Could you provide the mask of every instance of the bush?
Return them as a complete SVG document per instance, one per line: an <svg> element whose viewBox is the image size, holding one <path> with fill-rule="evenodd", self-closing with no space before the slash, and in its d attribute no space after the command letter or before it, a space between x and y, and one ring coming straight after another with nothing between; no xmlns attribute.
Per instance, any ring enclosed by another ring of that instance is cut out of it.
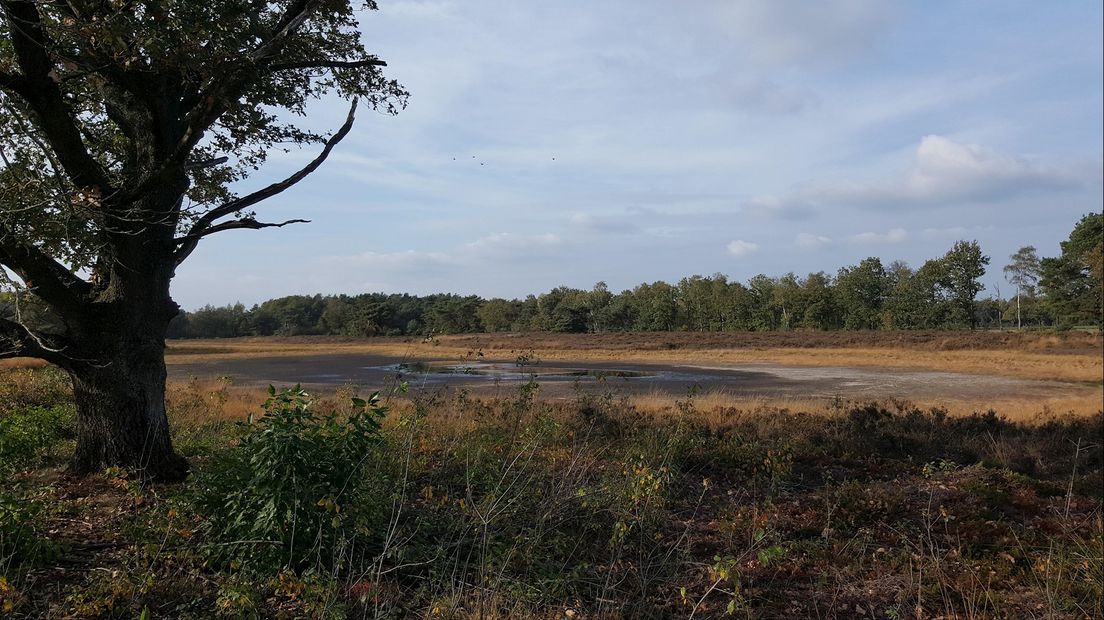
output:
<svg viewBox="0 0 1104 620"><path fill-rule="evenodd" d="M0 489L0 577L14 577L29 567L51 559L56 555L56 549L42 534L42 516L46 507L41 498L17 493L15 489ZM0 604L4 598L0 596Z"/></svg>
<svg viewBox="0 0 1104 620"><path fill-rule="evenodd" d="M59 405L48 407L38 406L17 408L0 414L0 475L6 476L37 463L46 454L55 447L58 440L75 437L75 412L71 405Z"/></svg>
<svg viewBox="0 0 1104 620"><path fill-rule="evenodd" d="M270 387L262 418L248 421L238 445L222 456L199 486L197 508L206 517L204 528L215 544L216 557L234 562L255 561L270 566L302 568L312 561L318 565L329 565L337 560L361 516L370 509L372 502L363 496L366 466L381 441L380 420L388 410L379 404L378 392L366 400L354 397L351 414L344 416L333 410L318 416L311 410L312 398L298 386L279 393Z"/></svg>

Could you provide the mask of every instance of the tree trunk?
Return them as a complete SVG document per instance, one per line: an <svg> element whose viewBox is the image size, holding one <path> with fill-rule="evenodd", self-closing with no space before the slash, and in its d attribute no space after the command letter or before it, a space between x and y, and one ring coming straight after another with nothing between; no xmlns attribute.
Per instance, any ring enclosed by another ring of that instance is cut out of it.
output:
<svg viewBox="0 0 1104 620"><path fill-rule="evenodd" d="M172 446L165 404L166 369L164 359L164 338L155 336L136 337L133 331L122 334L99 363L79 363L68 369L73 383L77 415L77 444L70 470L78 474L94 473L108 467L120 467L143 479L167 482L180 481L186 477L189 469L185 459L176 454Z"/></svg>
<svg viewBox="0 0 1104 620"><path fill-rule="evenodd" d="M1021 317L1020 298L1020 292L1017 288L1017 295L1016 300L1017 304L1016 308L1017 312L1017 328L1018 330L1022 329Z"/></svg>

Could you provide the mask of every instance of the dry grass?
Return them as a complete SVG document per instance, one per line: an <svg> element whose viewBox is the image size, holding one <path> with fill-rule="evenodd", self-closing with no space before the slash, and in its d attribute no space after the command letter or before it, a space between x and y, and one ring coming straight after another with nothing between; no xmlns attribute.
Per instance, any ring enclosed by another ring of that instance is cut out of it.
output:
<svg viewBox="0 0 1104 620"><path fill-rule="evenodd" d="M235 385L227 379L205 379L193 378L188 380L170 380L167 385L166 402L174 431L178 433L223 426L247 420L250 415L258 416L262 414L262 405L269 396L267 390L254 385L244 386ZM358 390L351 386L345 386L321 391L312 391L313 396L318 400L318 407L324 409L328 407L339 408L353 396L358 395ZM389 404L398 411L409 411L413 406L407 398L389 399Z"/></svg>
<svg viewBox="0 0 1104 620"><path fill-rule="evenodd" d="M911 398L907 402L922 410L940 409L952 416L965 416L992 410L1011 421L1027 424L1040 424L1064 415L1087 416L1098 415L1103 408L1100 390L1091 390L1080 394L1059 396L1048 398L1009 398L983 400L960 398ZM710 424L724 418L727 410L738 410L747 412L785 410L827 415L836 415L857 403L835 399L781 398L750 398L745 396L728 394L723 391L710 391L695 395L694 401L702 423ZM642 411L673 411L675 398L670 393L658 391L628 396L628 401Z"/></svg>
<svg viewBox="0 0 1104 620"><path fill-rule="evenodd" d="M878 349L780 349L754 350L710 349L690 351L608 351L596 350L570 351L534 349L533 353L544 360L618 360L640 362L700 364L732 364L773 363L797 366L848 366L927 370L1003 376L1016 378L1082 382L1100 382L1104 368L1099 355L1063 355L999 350L977 351L973 350L937 351Z"/></svg>
<svg viewBox="0 0 1104 620"><path fill-rule="evenodd" d="M175 412L180 420L195 426L224 422L243 421L251 414L256 414L268 394L254 387L233 386L229 381L192 379L188 381L170 381L167 386L166 399L169 410Z"/></svg>
<svg viewBox="0 0 1104 620"><path fill-rule="evenodd" d="M265 391L216 379L172 383L168 396L178 446L187 451L198 477L182 488L146 487L117 473L78 479L50 475L55 451L29 465L14 506L36 534L65 553L0 568L7 581L0 595L22 617L138 617L147 608L154 617L318 617L322 608L351 617L544 618L910 617L923 618L1100 617L1102 549L1100 420L1049 415L1050 424L1017 424L992 415L949 417L896 401L877 405L815 401L736 399L722 392L695 394L692 402L662 392L630 397L580 395L577 400L534 401L527 386L485 401L457 389L392 401L379 449L370 455L361 491L341 500L344 528L363 555L319 556L318 563L292 567L257 561L244 568L218 561L223 547L207 504L195 504L196 493L225 473L226 457L247 447L229 425L259 411ZM68 403L52 370L18 370L19 397ZM351 387L325 393L319 413L351 395ZM241 490L268 496L270 487ZM280 448L298 448L297 435Z"/></svg>
<svg viewBox="0 0 1104 620"><path fill-rule="evenodd" d="M784 332L678 332L575 334L538 333L510 334L467 334L441 337L440 341L468 347L514 348L520 342L526 346L545 349L663 350L742 349L882 349L930 351L987 350L1035 351L1057 354L1089 354L1100 351L1102 340L1100 334L1084 333L1063 333L968 331L788 331Z"/></svg>
<svg viewBox="0 0 1104 620"><path fill-rule="evenodd" d="M30 358L14 358L10 359L0 360L0 370L15 370L41 368L47 365L46 361Z"/></svg>
<svg viewBox="0 0 1104 620"><path fill-rule="evenodd" d="M226 381L193 379L188 381L170 381L167 394L169 410L175 412L174 425L201 427L208 424L240 422L260 412L260 405L267 397L266 391L256 386L236 386ZM1100 390L1089 390L1082 393L1044 398L1006 398L985 400L946 398L908 399L907 403L924 410L940 409L955 417L967 416L992 410L1011 421L1034 426L1066 415L1083 416L1099 415L1103 408ZM730 420L732 411L748 412L796 411L829 416L837 415L860 402L871 400L851 401L827 398L750 397L714 390L695 394L693 398L698 423L708 426L717 426ZM677 412L677 403L688 397L660 390L650 392L624 395L625 402L643 413L659 417ZM329 402L343 401L355 392L354 388L348 386L315 392L317 397ZM414 408L413 402L405 396L392 396L387 402L397 413L406 413ZM438 409L452 407L451 399L460 392L441 392ZM475 402L492 402L500 397L464 394L463 398ZM438 421L450 419L448 415L440 415Z"/></svg>

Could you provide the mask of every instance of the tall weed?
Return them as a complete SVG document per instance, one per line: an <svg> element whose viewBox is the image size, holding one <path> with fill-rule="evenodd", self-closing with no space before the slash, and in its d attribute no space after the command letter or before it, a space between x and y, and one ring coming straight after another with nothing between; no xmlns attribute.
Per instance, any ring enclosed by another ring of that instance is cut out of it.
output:
<svg viewBox="0 0 1104 620"><path fill-rule="evenodd" d="M0 413L0 475L8 476L22 469L42 465L45 457L58 451L59 443L75 437L75 409L70 405L54 405L52 406L23 406Z"/></svg>
<svg viewBox="0 0 1104 620"><path fill-rule="evenodd" d="M363 494L366 467L381 442L380 421L387 411L375 393L368 399L353 398L351 410L346 415L332 410L317 415L312 408L312 397L298 386L281 392L270 387L263 416L244 425L238 445L220 457L199 485L197 507L205 519L204 527L214 546L215 556L235 564L248 561L271 567L333 566L352 537L359 519L374 503Z"/></svg>

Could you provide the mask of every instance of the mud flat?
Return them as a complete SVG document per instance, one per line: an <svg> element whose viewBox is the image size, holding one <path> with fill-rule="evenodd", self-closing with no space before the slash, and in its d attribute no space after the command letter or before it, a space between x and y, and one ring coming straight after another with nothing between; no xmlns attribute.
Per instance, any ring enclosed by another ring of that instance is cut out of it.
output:
<svg viewBox="0 0 1104 620"><path fill-rule="evenodd" d="M824 398L869 399L894 397L922 399L939 398L971 400L1020 398L1033 399L1052 397L1093 389L1082 384L905 368L858 366L794 366L770 363L727 364L657 363L557 359L536 364L503 359L405 359L380 354L338 353L208 360L173 364L169 368L171 379L231 377L237 386L302 384L313 387L355 385L365 389L381 389L405 380L413 391L464 388L478 394L501 395L533 379L539 383L545 397L567 397L580 392L613 392L625 394L661 393L684 394L693 388L704 392L721 392L734 397L819 399Z"/></svg>

